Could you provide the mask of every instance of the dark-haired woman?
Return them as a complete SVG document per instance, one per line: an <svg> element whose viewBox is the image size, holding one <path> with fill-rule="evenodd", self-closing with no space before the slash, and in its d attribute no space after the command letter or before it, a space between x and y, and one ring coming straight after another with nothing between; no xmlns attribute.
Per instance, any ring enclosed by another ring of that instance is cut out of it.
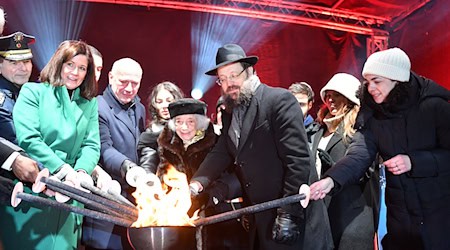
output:
<svg viewBox="0 0 450 250"><path fill-rule="evenodd" d="M397 47L372 54L365 63L362 74L366 81L362 92L361 107L356 123L357 131L349 148L347 155L325 174L325 178L311 185L311 195L313 199L322 199L333 188L337 190L360 179L378 153L382 159L386 172L387 233L382 242L384 249L449 249L450 243L449 231L450 225L450 92L429 79L424 78L410 71L411 65L409 58L405 52Z"/></svg>
<svg viewBox="0 0 450 250"><path fill-rule="evenodd" d="M52 174L59 173L66 180L79 183L81 179L86 180L89 176L99 160L100 150L98 111L96 98L97 92L93 59L87 44L81 41L63 41L55 53L40 74L41 83L27 83L22 87L21 92L13 112L13 118L19 145L32 157L43 164ZM1 235L5 249L76 249L81 235L81 228L82 216L50 207L43 207L23 202L16 208L4 207L0 211Z"/></svg>
<svg viewBox="0 0 450 250"><path fill-rule="evenodd" d="M150 169L155 174L159 163L158 145L157 141L158 137L170 118L170 114L168 108L169 104L181 98L183 98L184 94L177 85L169 81L165 81L158 84L154 87L150 96L149 99L148 109L151 115L151 120L147 129L140 135L140 139L138 145L138 154L140 158L139 164L146 169Z"/></svg>

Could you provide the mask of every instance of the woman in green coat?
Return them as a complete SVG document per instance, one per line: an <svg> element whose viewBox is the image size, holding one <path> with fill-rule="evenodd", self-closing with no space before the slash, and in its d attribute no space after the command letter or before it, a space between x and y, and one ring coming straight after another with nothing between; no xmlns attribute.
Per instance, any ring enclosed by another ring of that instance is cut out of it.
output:
<svg viewBox="0 0 450 250"><path fill-rule="evenodd" d="M89 176L99 160L100 150L99 127L98 123L97 90L93 60L87 44L81 41L64 41L41 72L40 79L43 83L27 83L22 87L21 92L13 112L13 118L19 145L32 157L43 164L53 174L62 171L68 173L66 179L70 177L75 179ZM76 249L81 235L81 216L49 207L34 207L23 201L17 208L3 207L0 212L0 233L5 249ZM73 205L77 202L70 201Z"/></svg>

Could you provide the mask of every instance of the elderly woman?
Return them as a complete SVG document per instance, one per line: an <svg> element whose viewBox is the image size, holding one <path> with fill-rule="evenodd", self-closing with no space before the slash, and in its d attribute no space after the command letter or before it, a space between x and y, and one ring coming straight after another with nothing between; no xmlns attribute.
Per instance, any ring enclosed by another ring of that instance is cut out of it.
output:
<svg viewBox="0 0 450 250"><path fill-rule="evenodd" d="M336 191L359 180L378 153L384 162L386 173L387 235L382 239L383 249L448 249L450 242L448 235L450 227L450 92L429 79L424 78L410 71L411 63L406 53L397 47L372 54L365 63L362 74L366 81L362 92L361 107L355 126L357 130L349 147L347 155L325 173L325 178L311 185L311 199L322 199L333 187Z"/></svg>
<svg viewBox="0 0 450 250"><path fill-rule="evenodd" d="M317 120L320 125L320 129L314 134L312 150L316 158L316 167L318 172L318 176L332 168L334 163L343 157L355 132L354 127L357 114L360 108L360 101L356 95L360 85L360 81L352 75L344 73L339 73L334 75L320 91L320 95L324 104L320 109L318 113ZM327 200L328 206L328 212L335 249L373 249L373 242L374 232L372 212L363 195L364 182L358 182L347 186L338 194Z"/></svg>
<svg viewBox="0 0 450 250"><path fill-rule="evenodd" d="M159 163L158 146L157 139L166 124L170 118L170 114L168 110L169 104L185 96L178 86L171 82L166 81L158 84L154 87L150 96L149 97L149 105L148 109L151 115L151 120L147 129L142 133L141 133L138 145L138 154L140 158L139 164L146 169L150 170L155 174Z"/></svg>
<svg viewBox="0 0 450 250"><path fill-rule="evenodd" d="M179 171L185 173L189 181L207 155L216 143L216 135L212 124L206 115L206 103L190 98L181 99L169 104L170 119L158 138L160 161L157 174L162 177L172 165ZM236 176L225 172L220 179L216 180L201 196L194 200L190 212L191 213L200 207L208 207L207 213L214 213L219 208L215 206L224 200L234 198L240 193L240 189L236 190L236 188L239 184ZM213 249L218 246L223 247L228 246L232 248L237 248L242 246L242 242L239 242L240 237L232 236L224 234L223 228L219 235L215 226L208 226L207 238L198 234L198 244ZM235 232L241 232L240 236L244 233L238 222L232 222L227 224L228 228Z"/></svg>
<svg viewBox="0 0 450 250"><path fill-rule="evenodd" d="M13 112L13 117L19 145L32 157L43 164L53 174L57 173L66 180L78 183L80 179L86 180L96 166L100 153L100 146L97 101L97 88L93 59L87 44L81 41L63 41L55 53L40 74L41 83L27 83L22 87L21 92ZM1 236L6 249L76 249L81 235L81 225L82 219L80 215L48 207L33 207L28 203L21 203L17 208L7 207L1 210Z"/></svg>
<svg viewBox="0 0 450 250"><path fill-rule="evenodd" d="M200 101L194 99L184 98L169 104L169 110L171 119L161 133L158 139L160 157L161 161L158 168L158 175L161 176L165 174L168 166L171 165L181 172L185 173L189 181L199 166L216 142L216 136L212 124L206 115L206 104Z"/></svg>

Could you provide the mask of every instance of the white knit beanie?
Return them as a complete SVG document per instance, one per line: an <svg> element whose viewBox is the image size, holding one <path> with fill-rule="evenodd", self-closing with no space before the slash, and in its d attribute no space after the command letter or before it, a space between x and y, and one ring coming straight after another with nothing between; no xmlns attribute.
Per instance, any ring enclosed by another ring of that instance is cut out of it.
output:
<svg viewBox="0 0 450 250"><path fill-rule="evenodd" d="M366 75L371 74L402 82L408 82L410 75L411 63L409 58L407 54L402 50L398 48L393 48L382 51L376 52L369 56L367 60L364 65L362 73L363 77L366 78Z"/></svg>
<svg viewBox="0 0 450 250"><path fill-rule="evenodd" d="M320 94L322 100L325 104L325 94L327 90L332 90L337 92L344 96L352 102L360 106L360 101L356 95L357 92L360 86L360 82L357 78L352 75L345 73L337 73L329 80L325 86L321 89Z"/></svg>

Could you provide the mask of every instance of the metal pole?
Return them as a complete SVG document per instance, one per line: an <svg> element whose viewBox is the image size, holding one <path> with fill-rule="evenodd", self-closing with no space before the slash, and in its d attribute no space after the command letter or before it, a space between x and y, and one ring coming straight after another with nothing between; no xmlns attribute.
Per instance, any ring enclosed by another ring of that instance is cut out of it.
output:
<svg viewBox="0 0 450 250"><path fill-rule="evenodd" d="M17 197L28 202L32 203L33 205L38 204L44 206L48 206L52 207L66 211L72 212L83 215L89 217L113 223L114 224L125 227L130 227L134 223L130 220L117 217L95 211L57 202L56 201L25 193L17 193Z"/></svg>
<svg viewBox="0 0 450 250"><path fill-rule="evenodd" d="M212 224L232 219L237 218L245 214L255 213L278 207L297 202L306 198L306 194L298 194L290 196L258 204L231 211L204 218L201 218L192 222L196 227L200 226L208 225Z"/></svg>
<svg viewBox="0 0 450 250"><path fill-rule="evenodd" d="M111 201L97 195L88 193L60 182L44 177L40 180L50 186L52 190L59 192L76 200L86 205L103 210L105 209L105 206L112 209L117 212L121 213L122 215L130 217L130 219L136 220L138 216L138 212L137 208L131 208L127 206Z"/></svg>
<svg viewBox="0 0 450 250"><path fill-rule="evenodd" d="M114 201L123 205L125 205L132 208L135 208L135 206L128 200L124 197L119 194L113 192L108 190L108 192L106 192L84 181L80 183L82 187L92 192L93 193L98 195L106 199Z"/></svg>

